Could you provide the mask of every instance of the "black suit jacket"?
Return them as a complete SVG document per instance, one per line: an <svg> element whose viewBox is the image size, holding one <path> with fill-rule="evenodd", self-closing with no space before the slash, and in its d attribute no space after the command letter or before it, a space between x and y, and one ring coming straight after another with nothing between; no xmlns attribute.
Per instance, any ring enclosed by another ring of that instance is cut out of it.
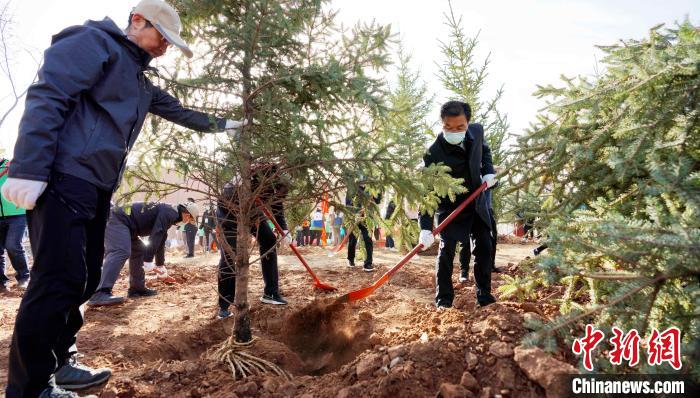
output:
<svg viewBox="0 0 700 398"><path fill-rule="evenodd" d="M492 162L491 151L484 137L483 125L475 123L469 125L465 139L462 146L449 144L441 133L430 147L424 157L425 167L441 163L450 167L450 173L452 177L464 179L463 185L469 190L457 196L455 201L451 201L449 197L443 197L436 212L440 223L473 192L481 186L481 176L488 174L495 174ZM464 225L476 213L489 226L490 220L485 196L482 192L446 229L442 235L454 240L466 241L466 235L464 231ZM423 211L420 217L420 229L433 230L433 215Z"/></svg>

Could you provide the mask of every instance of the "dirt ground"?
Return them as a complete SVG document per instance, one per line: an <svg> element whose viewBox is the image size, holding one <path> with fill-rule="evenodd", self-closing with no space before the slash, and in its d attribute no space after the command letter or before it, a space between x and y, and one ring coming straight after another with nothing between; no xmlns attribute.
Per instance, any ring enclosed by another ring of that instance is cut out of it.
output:
<svg viewBox="0 0 700 398"><path fill-rule="evenodd" d="M338 295L314 291L309 277L293 255L279 256L281 290L289 302L289 306L272 306L261 304L262 281L259 266L252 266L250 297L253 332L257 338L248 351L272 362L294 375L290 381L274 377L260 376L234 381L227 366L210 359L207 354L231 334L233 319L216 320L216 269L218 254L200 255L193 259L183 259L180 253L170 253L168 269L181 283L168 286L154 279L148 282L160 292L156 297L131 300L120 306L85 309L86 322L77 340L84 362L92 366L112 368L114 375L107 384L90 391L103 397L293 397L359 397L363 396L408 397L435 396L442 383L459 384L465 369L473 375L478 384L465 396L540 397L545 391L526 376L514 362L512 350L526 332L522 316L529 311L543 315L554 310L545 304L523 304L505 301L483 308L476 307L473 279L463 285L457 284L458 270L454 272L456 291L455 308L440 313L434 309L434 257L417 256L388 283L368 298L337 308L327 306ZM301 248L302 252L322 281L336 287L343 293L368 285L399 260L401 255L383 248L375 249L375 273L364 273L361 267L346 267L344 251L332 258L322 248ZM21 293L15 289L0 299L0 385L5 386L8 348ZM496 264L511 273L517 271L517 263L532 253L534 244L500 244ZM115 288L115 294L126 294L127 278L122 277ZM500 281L500 274L494 274L494 292Z"/></svg>

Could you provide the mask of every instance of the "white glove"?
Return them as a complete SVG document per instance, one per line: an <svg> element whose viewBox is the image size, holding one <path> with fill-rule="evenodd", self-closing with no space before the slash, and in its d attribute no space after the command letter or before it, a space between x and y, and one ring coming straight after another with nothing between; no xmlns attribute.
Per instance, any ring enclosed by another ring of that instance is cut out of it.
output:
<svg viewBox="0 0 700 398"><path fill-rule="evenodd" d="M228 119L227 118L224 130L230 137L237 138L240 133L241 128L247 124L247 120L242 120L240 121Z"/></svg>
<svg viewBox="0 0 700 398"><path fill-rule="evenodd" d="M144 271L147 273L154 271L155 267L154 263L152 262L144 262Z"/></svg>
<svg viewBox="0 0 700 398"><path fill-rule="evenodd" d="M495 174L486 174L488 175L484 175L481 180L482 184L485 182L487 183L487 189L493 187L496 183L497 181L495 177Z"/></svg>
<svg viewBox="0 0 700 398"><path fill-rule="evenodd" d="M435 239L432 233L432 231L428 230L421 230L419 238L419 244L423 244L422 251L427 249L431 247L435 241Z"/></svg>
<svg viewBox="0 0 700 398"><path fill-rule="evenodd" d="M284 230L283 233L284 237L284 241L288 244L292 244L293 240L292 241L292 237L288 230Z"/></svg>
<svg viewBox="0 0 700 398"><path fill-rule="evenodd" d="M1 192L5 199L16 205L17 207L29 210L33 209L39 196L42 194L48 183L41 181L31 180L8 177L2 187Z"/></svg>
<svg viewBox="0 0 700 398"><path fill-rule="evenodd" d="M155 273L157 274L158 278L165 278L169 277L168 272L165 266L157 266L155 269Z"/></svg>

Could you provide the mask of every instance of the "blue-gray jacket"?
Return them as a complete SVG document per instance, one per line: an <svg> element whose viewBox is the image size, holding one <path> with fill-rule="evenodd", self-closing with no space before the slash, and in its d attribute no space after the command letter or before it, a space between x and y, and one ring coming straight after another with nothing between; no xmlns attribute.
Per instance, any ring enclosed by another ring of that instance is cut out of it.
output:
<svg viewBox="0 0 700 398"><path fill-rule="evenodd" d="M178 100L152 84L144 74L151 59L150 55L128 39L123 31L109 17L101 21L87 21L84 25L69 27L53 37L51 46L44 52L44 63L39 72L38 81L27 91L26 106L20 125L9 177L47 181L52 171L68 174L85 180L105 190L116 190L126 163L126 157L138 136L148 111L187 128L203 132L222 131L225 125L225 119L215 118L203 113L183 108Z"/></svg>

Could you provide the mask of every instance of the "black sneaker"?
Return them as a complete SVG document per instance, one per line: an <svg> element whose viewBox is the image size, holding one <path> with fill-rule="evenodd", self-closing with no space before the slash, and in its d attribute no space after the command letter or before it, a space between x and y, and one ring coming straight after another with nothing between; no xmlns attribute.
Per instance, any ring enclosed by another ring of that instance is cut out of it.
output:
<svg viewBox="0 0 700 398"><path fill-rule="evenodd" d="M494 266L491 271L493 273L501 273L504 271L501 268Z"/></svg>
<svg viewBox="0 0 700 398"><path fill-rule="evenodd" d="M39 398L80 398L80 396L74 392L68 391L58 387L54 387L52 388L47 388L40 393ZM83 396L83 398L97 398L97 395L86 395L88 396Z"/></svg>
<svg viewBox="0 0 700 398"><path fill-rule="evenodd" d="M495 297L493 295L489 294L485 296L483 296L477 297L477 304L483 307L491 304L496 302L497 301Z"/></svg>
<svg viewBox="0 0 700 398"><path fill-rule="evenodd" d="M366 272L374 272L374 268L373 268L372 264L366 264L363 266L363 270Z"/></svg>
<svg viewBox="0 0 700 398"><path fill-rule="evenodd" d="M183 257L185 258L192 258L195 256L192 254L188 254Z"/></svg>
<svg viewBox="0 0 700 398"><path fill-rule="evenodd" d="M18 288L23 289L21 290L26 290L28 286L29 280L29 278L25 278L25 279L18 280L17 283Z"/></svg>
<svg viewBox="0 0 700 398"><path fill-rule="evenodd" d="M107 368L94 369L79 363L74 355L61 367L55 372L54 376L56 385L62 389L75 390L79 390L84 389L104 383L111 377L111 370ZM55 395L49 395L50 398ZM61 394L57 397L63 397Z"/></svg>
<svg viewBox="0 0 700 398"><path fill-rule="evenodd" d="M287 305L288 303L287 301L278 294L276 295L263 295L260 299L261 302L266 304L279 305Z"/></svg>
<svg viewBox="0 0 700 398"><path fill-rule="evenodd" d="M347 260L347 264L348 262L347 266L351 268L354 268L355 266L354 262L350 260Z"/></svg>
<svg viewBox="0 0 700 398"><path fill-rule="evenodd" d="M460 269L460 274L459 281L460 283L464 283L468 282L468 275L469 271L464 269Z"/></svg>
<svg viewBox="0 0 700 398"><path fill-rule="evenodd" d="M129 289L128 292L128 297L130 298L145 297L149 297L157 295L157 290L153 289L145 288L141 289Z"/></svg>
<svg viewBox="0 0 700 398"><path fill-rule="evenodd" d="M216 319L222 319L230 317L232 315L230 311L227 309L219 309Z"/></svg>
<svg viewBox="0 0 700 398"><path fill-rule="evenodd" d="M122 303L125 301L125 297L115 296L109 291L96 291L91 298L87 303L90 306L104 306L117 305Z"/></svg>

